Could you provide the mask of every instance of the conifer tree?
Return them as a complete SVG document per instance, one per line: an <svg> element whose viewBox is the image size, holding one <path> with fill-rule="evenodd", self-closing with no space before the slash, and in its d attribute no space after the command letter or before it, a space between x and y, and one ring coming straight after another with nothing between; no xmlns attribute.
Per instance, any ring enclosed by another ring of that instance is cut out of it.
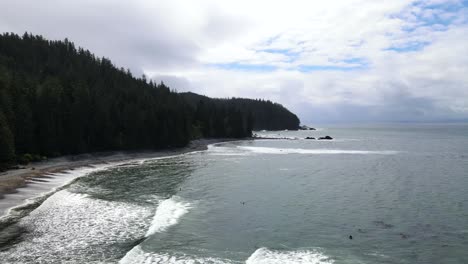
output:
<svg viewBox="0 0 468 264"><path fill-rule="evenodd" d="M2 111L0 111L0 164L3 164L8 163L13 161L15 156L14 141L13 135Z"/></svg>

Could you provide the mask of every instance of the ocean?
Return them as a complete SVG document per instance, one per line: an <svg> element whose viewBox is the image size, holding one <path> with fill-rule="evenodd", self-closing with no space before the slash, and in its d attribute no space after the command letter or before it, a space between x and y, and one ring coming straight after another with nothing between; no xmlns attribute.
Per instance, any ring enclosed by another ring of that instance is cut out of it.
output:
<svg viewBox="0 0 468 264"><path fill-rule="evenodd" d="M13 227L21 231L21 235L0 248L1 263L308 263L445 263L468 263L468 124L383 124L374 125L338 126L319 128L315 131L273 131L255 132L261 137L284 138L235 141L210 145L208 150L163 158L134 160L91 170L49 196L35 209L16 223ZM331 141L304 139L304 137L333 136Z"/></svg>

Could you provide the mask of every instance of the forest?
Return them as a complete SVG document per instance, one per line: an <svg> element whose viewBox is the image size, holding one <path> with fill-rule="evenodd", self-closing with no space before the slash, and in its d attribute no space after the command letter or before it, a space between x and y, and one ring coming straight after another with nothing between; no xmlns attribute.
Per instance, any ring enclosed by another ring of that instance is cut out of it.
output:
<svg viewBox="0 0 468 264"><path fill-rule="evenodd" d="M219 107L224 106L237 109L247 116L251 115L253 121L252 128L254 130L297 130L299 127L300 121L298 117L280 104L272 102L268 100L258 99L234 98L227 99L217 98L211 98L190 92L182 93L179 95L183 96L192 107L198 108L202 104L212 104Z"/></svg>
<svg viewBox="0 0 468 264"><path fill-rule="evenodd" d="M135 77L128 69L118 68L107 58L101 58L67 40L59 41L46 40L41 36L26 33L22 36L11 33L0 34L0 168L19 162L25 162L63 155L102 151L156 149L186 146L192 139L212 137L241 138L251 136L253 130L297 129L300 125L298 117L279 104L268 101L237 98L225 99L214 99L192 93L177 93L162 82L157 84L143 76Z"/></svg>

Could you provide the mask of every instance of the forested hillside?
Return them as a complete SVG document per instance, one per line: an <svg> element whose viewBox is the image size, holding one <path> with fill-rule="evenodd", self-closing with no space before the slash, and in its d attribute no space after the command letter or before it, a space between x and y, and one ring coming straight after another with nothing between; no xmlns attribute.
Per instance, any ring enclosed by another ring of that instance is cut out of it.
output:
<svg viewBox="0 0 468 264"><path fill-rule="evenodd" d="M186 145L192 138L207 137L249 137L253 128L258 124L267 129L270 122L275 124L281 116L271 109L280 106L269 102L264 104L264 109L260 106L242 107L252 102L238 99L220 101L207 98L194 104L162 83L156 84L144 77L136 78L127 70L116 68L109 59L96 57L90 51L75 47L71 41L49 41L39 36L30 35L2 34L0 38L0 164L5 164L21 160L49 156L111 150L154 149ZM259 119L257 112L269 113ZM288 124L285 128L293 128Z"/></svg>
<svg viewBox="0 0 468 264"><path fill-rule="evenodd" d="M180 94L186 99L188 103L195 107L199 106L202 101L204 105L208 104L219 105L227 105L240 111L251 118L253 122L252 126L253 130L285 130L283 129L296 130L299 128L300 121L298 117L280 104L271 102L267 100L257 99L233 98L229 99L211 98L193 93L188 92Z"/></svg>

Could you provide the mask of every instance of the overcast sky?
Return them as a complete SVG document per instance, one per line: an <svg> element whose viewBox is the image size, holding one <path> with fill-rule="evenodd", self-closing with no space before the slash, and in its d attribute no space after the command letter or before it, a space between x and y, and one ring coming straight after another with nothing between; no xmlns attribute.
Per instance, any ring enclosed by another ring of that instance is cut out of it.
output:
<svg viewBox="0 0 468 264"><path fill-rule="evenodd" d="M264 98L280 102L299 115L303 123L312 124L326 122L363 122L468 120L468 1L443 0L412 1L408 0L336 0L316 1L308 0L268 1L242 0L230 1L208 0L199 1L183 0L134 0L130 1L100 0L61 1L57 0L17 0L0 2L0 31L22 34L26 31L52 39L66 38L100 56L108 57L119 67L130 68L138 77L143 73L180 91L192 91L214 97L237 97Z"/></svg>

